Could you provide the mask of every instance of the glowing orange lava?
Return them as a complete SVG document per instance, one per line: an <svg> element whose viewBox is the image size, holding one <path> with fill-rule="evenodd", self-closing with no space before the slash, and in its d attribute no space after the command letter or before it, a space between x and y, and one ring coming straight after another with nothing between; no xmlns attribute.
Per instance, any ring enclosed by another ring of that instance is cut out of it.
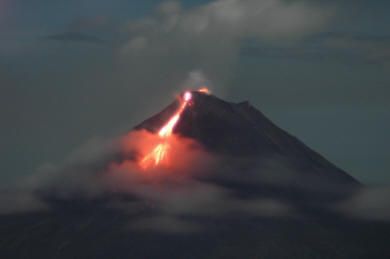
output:
<svg viewBox="0 0 390 259"><path fill-rule="evenodd" d="M162 143L158 144L151 152L144 156L139 165L144 169L148 169L152 166L158 166L164 161L168 162L167 156L170 146L169 139L172 135L173 131L179 120L181 115L185 109L192 98L192 93L188 91L184 93L184 94L181 100L181 104L179 108L176 112L164 126L159 130L158 135L162 139Z"/></svg>
<svg viewBox="0 0 390 259"><path fill-rule="evenodd" d="M198 92L206 94L210 94L211 93L209 89L205 87L200 87L202 88L198 89Z"/></svg>
<svg viewBox="0 0 390 259"><path fill-rule="evenodd" d="M152 151L145 155L140 162L140 167L146 170L151 167L155 167L162 164L164 162L167 166L169 162L168 153L171 146L170 142L170 138L172 135L175 127L180 119L183 112L189 104L193 97L191 91L186 91L182 96L180 100L181 102L180 106L173 116L169 120L163 127L159 130L158 135L161 139L161 143L157 144ZM210 94L210 91L204 87L196 91L204 94Z"/></svg>

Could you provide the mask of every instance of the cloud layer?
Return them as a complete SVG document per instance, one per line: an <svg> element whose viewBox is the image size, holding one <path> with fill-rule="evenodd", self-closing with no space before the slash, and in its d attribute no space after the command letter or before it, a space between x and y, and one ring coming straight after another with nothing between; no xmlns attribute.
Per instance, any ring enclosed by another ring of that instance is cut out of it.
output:
<svg viewBox="0 0 390 259"><path fill-rule="evenodd" d="M188 233L204 231L208 220L226 220L276 217L289 218L303 217L306 205L324 209L330 206L331 210L349 217L361 219L386 221L390 220L389 207L386 203L389 197L388 190L363 189L342 201L328 202L335 193L315 188L311 189L299 183L304 179L317 183L314 178L307 179L307 175L302 179L299 173L280 166L281 160L255 162L259 159L237 159L209 153L191 140L173 136L169 157L172 162L168 168L163 167L144 171L136 162L160 140L154 135L144 131L135 131L121 138L112 140L92 139L74 152L60 166L45 165L37 173L20 184L21 191L3 192L0 201L0 214L11 215L21 213L30 213L40 211L50 211L55 208L58 201L92 204L101 201L100 206L106 209L112 209L128 215L127 228L136 231L148 231L168 233ZM302 207L300 195L297 204L293 196L299 193L312 193L311 201Z"/></svg>
<svg viewBox="0 0 390 259"><path fill-rule="evenodd" d="M356 194L352 197L335 206L335 208L343 213L348 216L357 219L363 219L368 221L372 220L379 221L390 222L390 189L387 185L387 187L376 187L366 188L362 190Z"/></svg>
<svg viewBox="0 0 390 259"><path fill-rule="evenodd" d="M139 231L185 232L202 231L204 226L196 221L203 219L231 218L237 215L244 217L286 217L293 213L293 209L283 201L271 198L263 197L242 198L232 189L209 179L218 175L220 158L208 153L191 140L178 138L172 141L168 159L172 160L169 168L160 168L144 171L137 163L139 155L148 152L158 138L152 134L142 131L137 131L115 141L92 140L69 156L60 166L45 165L37 173L20 184L21 192L11 191L3 194L0 203L0 214L8 214L27 213L51 209L50 203L53 200L94 202L101 199L106 200L104 207L121 211L129 215L128 228Z"/></svg>
<svg viewBox="0 0 390 259"><path fill-rule="evenodd" d="M120 46L118 54L123 62L130 65L129 69L133 69L138 74L163 70L158 72L168 75L176 75L185 74L193 70L202 70L213 82L217 82L218 86L225 84L228 79L240 53L240 47L242 42L249 39L255 39L267 42L285 42L298 41L304 36L323 30L326 26L333 12L330 8L306 2L287 2L279 0L267 0L263 1L249 0L242 1L234 0L217 0L206 4L188 9L184 9L178 1L170 1L162 3L153 15L137 21L130 21L127 25L124 32L127 38Z"/></svg>

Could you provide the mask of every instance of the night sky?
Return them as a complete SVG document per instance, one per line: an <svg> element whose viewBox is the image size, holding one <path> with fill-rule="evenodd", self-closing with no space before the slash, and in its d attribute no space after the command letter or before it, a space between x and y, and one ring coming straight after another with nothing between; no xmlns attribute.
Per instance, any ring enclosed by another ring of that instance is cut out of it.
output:
<svg viewBox="0 0 390 259"><path fill-rule="evenodd" d="M225 0L203 1L111 0L0 0L0 147L1 184L7 185L33 173L47 163L59 163L82 144L92 139L119 135L171 102L180 89L206 83L219 97L236 102L248 100L276 123L358 179L367 184L390 184L389 138L390 126L390 30L389 1L381 0L373 1L349 0L339 1Z"/></svg>

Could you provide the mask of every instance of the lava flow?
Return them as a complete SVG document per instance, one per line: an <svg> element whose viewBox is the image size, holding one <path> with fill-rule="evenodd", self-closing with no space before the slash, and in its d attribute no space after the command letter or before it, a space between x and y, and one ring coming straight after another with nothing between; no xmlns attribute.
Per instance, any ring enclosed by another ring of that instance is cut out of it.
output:
<svg viewBox="0 0 390 259"><path fill-rule="evenodd" d="M169 119L167 123L159 130L158 135L161 139L161 143L160 143L150 152L144 156L140 162L140 168L147 169L151 167L155 167L162 164L163 162L166 163L168 162L168 152L171 146L170 141L174 129L180 119L181 115L188 105L192 99L192 94L189 90L183 94L181 98L181 102L180 106L173 116ZM198 92L206 93L205 88L201 88Z"/></svg>

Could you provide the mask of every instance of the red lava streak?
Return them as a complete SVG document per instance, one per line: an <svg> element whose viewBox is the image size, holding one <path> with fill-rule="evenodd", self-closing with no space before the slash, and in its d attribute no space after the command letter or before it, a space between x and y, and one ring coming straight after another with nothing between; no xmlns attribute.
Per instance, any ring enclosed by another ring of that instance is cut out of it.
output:
<svg viewBox="0 0 390 259"><path fill-rule="evenodd" d="M160 143L150 152L144 156L140 163L141 168L146 169L157 166L164 162L167 163L169 158L167 158L170 147L170 138L173 133L173 131L179 120L183 112L192 98L191 92L187 91L182 97L180 106L173 116L169 120L159 131L158 134L161 139L161 143Z"/></svg>
<svg viewBox="0 0 390 259"><path fill-rule="evenodd" d="M158 144L148 153L141 159L139 163L140 167L146 170L152 167L156 167L162 164L169 165L169 161L168 156L169 150L171 147L171 138L175 127L180 119L183 112L189 104L193 97L191 91L186 91L180 98L181 103L180 106L173 116L169 119L167 123L159 130L158 135L161 140L162 141ZM209 94L209 90L206 88L202 88L197 91L200 93Z"/></svg>

